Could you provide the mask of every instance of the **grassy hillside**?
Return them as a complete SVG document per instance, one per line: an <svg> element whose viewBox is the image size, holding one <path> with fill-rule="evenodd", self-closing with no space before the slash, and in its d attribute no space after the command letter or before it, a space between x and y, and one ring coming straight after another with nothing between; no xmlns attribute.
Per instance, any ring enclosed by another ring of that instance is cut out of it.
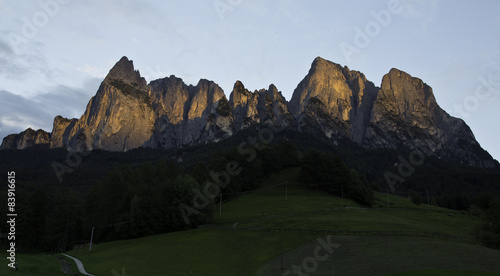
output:
<svg viewBox="0 0 500 276"><path fill-rule="evenodd" d="M5 252L0 252L0 259L4 260L0 268L0 275L39 276L41 275L46 276L56 276L69 275L63 273L61 262L55 257L61 257L62 255L34 254L24 254L16 253L16 261L18 264L18 272L7 266L10 262L6 259L7 255ZM77 271L75 263L70 259L66 258L67 262L71 265L71 270L74 275L80 275Z"/></svg>
<svg viewBox="0 0 500 276"><path fill-rule="evenodd" d="M215 214L216 224L230 226L237 222L239 227L294 228L301 228L323 230L358 230L363 231L390 230L435 232L472 239L474 227L478 221L477 218L466 213L423 204L418 207L407 199L389 195L389 209L387 208L388 194L376 193L376 204L374 208L366 209L349 200L329 196L318 190L312 190L304 188L303 184L297 184L299 171L296 167L282 172L269 178L261 190L239 196L236 200L231 200L223 205L221 215ZM282 185L276 187L277 183Z"/></svg>
<svg viewBox="0 0 500 276"><path fill-rule="evenodd" d="M418 271L418 273L408 275L446 275L444 271L474 271L474 273L464 275L483 275L478 272L498 273L484 275L500 275L500 269L499 265L500 252L475 245L428 238L415 237L373 236L332 236L331 241L340 245L325 261L318 261L318 267L311 275L335 275L365 276L390 275L397 273L404 273L410 271ZM318 245L318 241L312 241L283 255L284 270L280 270L281 257L277 257L264 265L257 275L261 276L268 275L281 275L294 266L304 265L304 260L314 256L314 250ZM436 274L432 274L428 271L421 270L436 270ZM457 273L452 275L462 275Z"/></svg>
<svg viewBox="0 0 500 276"><path fill-rule="evenodd" d="M193 230L153 236L134 240L119 241L94 245L90 254L87 250L79 250L68 252L84 262L88 271L97 275L113 275L113 270L118 271L125 269L127 275L255 275L260 266L273 257L279 254L279 244L281 237L277 233L250 231L223 231L212 229L198 229ZM287 233L283 248L295 248L314 238L314 235L304 235L300 233Z"/></svg>
<svg viewBox="0 0 500 276"><path fill-rule="evenodd" d="M364 209L349 200L331 197L321 191L308 189L297 184L298 169L289 169L270 177L258 191L240 195L222 203L222 215L216 214L214 223L198 229L153 236L139 239L110 242L95 245L91 254L85 249L68 252L84 262L88 271L97 275L163 275L257 275L280 275L312 254L317 244L316 238L323 237L333 230L404 230L434 232L473 239L473 228L478 222L476 218L467 214L436 207L422 205L417 207L406 199L390 196L387 210L387 194L377 194L378 206L384 208ZM377 267L377 276L424 269L499 272L500 266L496 265L500 257L500 251L491 250L478 245L431 238L396 236L377 236L335 236L335 241L341 245L327 262L321 263L333 271L328 274L321 274L318 266L317 275L331 275L335 269L338 275L368 275L354 273ZM303 230L289 232L279 231L275 228L295 228ZM285 257L284 270L280 270L282 253ZM320 232L303 231L304 229L324 230Z"/></svg>
<svg viewBox="0 0 500 276"><path fill-rule="evenodd" d="M494 273L482 272L460 271L451 271L429 270L424 270L422 271L417 271L400 273L392 275L390 276L423 276L421 275L430 276L497 276L500 274Z"/></svg>

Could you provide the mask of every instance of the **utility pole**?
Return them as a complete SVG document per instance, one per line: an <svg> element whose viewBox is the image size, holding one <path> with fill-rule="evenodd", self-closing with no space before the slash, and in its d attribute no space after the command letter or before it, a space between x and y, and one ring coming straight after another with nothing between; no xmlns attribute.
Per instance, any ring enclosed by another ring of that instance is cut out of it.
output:
<svg viewBox="0 0 500 276"><path fill-rule="evenodd" d="M281 252L280 257L280 270L283 270L284 269L283 262L283 244L282 246L283 242L283 237L281 237L280 244L280 254Z"/></svg>
<svg viewBox="0 0 500 276"><path fill-rule="evenodd" d="M92 245L93 239L93 235L95 227L92 227L91 237L89 249L89 252L91 252Z"/></svg>
<svg viewBox="0 0 500 276"><path fill-rule="evenodd" d="M287 181L285 181L286 187L286 201L287 199Z"/></svg>

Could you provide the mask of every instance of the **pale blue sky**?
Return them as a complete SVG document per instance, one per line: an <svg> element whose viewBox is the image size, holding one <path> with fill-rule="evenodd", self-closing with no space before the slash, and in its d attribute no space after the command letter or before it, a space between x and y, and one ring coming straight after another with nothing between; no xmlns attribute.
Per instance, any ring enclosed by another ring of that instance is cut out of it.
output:
<svg viewBox="0 0 500 276"><path fill-rule="evenodd" d="M0 137L29 128L52 130L52 119L57 115L68 117L81 117L86 105L111 67L124 55L133 60L136 67L148 81L172 75L180 77L190 84L196 84L200 78L212 79L221 86L229 97L235 80L241 80L249 90L266 88L273 82L289 100L294 89L307 73L314 58L318 56L362 72L379 87L383 74L395 67L420 78L432 87L440 106L453 116L460 117L471 127L481 145L496 158L500 159L500 131L496 122L499 117L500 89L500 1L414 0L347 1L251 0L159 1L105 0L78 1L73 0L0 0Z"/></svg>

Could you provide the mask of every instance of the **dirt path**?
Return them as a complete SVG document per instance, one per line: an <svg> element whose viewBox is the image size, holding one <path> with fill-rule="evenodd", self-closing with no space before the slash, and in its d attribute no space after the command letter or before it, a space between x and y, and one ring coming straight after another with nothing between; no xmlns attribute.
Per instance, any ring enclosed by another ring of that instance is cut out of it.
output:
<svg viewBox="0 0 500 276"><path fill-rule="evenodd" d="M92 276L96 276L95 275L87 273L85 270L83 263L79 260L69 255L63 253L62 255L63 255L74 260L77 266L80 273L84 275Z"/></svg>

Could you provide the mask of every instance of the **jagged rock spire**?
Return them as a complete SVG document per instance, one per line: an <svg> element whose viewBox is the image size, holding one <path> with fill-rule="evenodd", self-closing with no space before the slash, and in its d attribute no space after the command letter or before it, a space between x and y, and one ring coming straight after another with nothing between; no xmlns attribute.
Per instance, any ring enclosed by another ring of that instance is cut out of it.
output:
<svg viewBox="0 0 500 276"><path fill-rule="evenodd" d="M105 79L105 81L115 80L119 80L124 82L133 86L137 86L144 89L147 85L146 80L141 76L139 71L134 69L133 61L128 59L126 56L123 56L113 67L109 72Z"/></svg>

